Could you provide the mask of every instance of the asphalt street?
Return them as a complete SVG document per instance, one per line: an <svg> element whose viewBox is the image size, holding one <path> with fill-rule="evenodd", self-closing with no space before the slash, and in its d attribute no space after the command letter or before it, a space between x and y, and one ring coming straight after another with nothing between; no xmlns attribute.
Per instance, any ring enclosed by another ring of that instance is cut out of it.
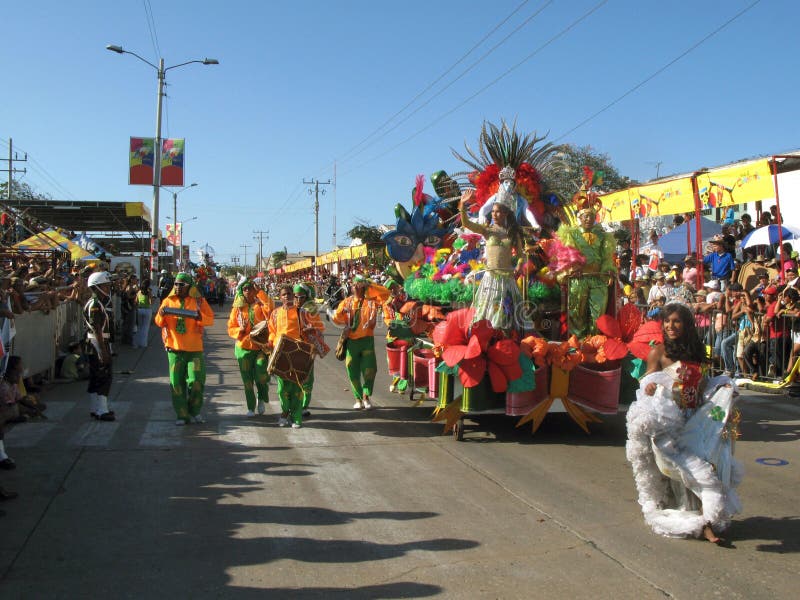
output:
<svg viewBox="0 0 800 600"><path fill-rule="evenodd" d="M415 407L407 397L389 393L381 337L376 338L380 369L372 411L354 411L343 365L330 355L316 364L312 417L298 430L277 427L277 392L272 382L268 415L248 420L232 342L225 333L226 306L207 333L206 424L176 428L169 398L166 357L154 328L146 351L120 347L111 402L119 418L114 424L90 421L84 383L49 384L44 393L50 420L19 425L6 435L6 448L19 467L0 474L0 485L20 492L20 498L0 504L0 595L4 598L658 598L795 598L800 580L800 408L794 398L746 394L741 398L742 434L735 451L748 471L740 489L745 511L734 519L726 548L699 541L658 538L644 525L626 458L624 413L605 419L587 436L563 414L550 414L537 434L513 427L517 419L497 415L469 422L462 443L442 434L442 424L430 423L431 401ZM338 331L329 326L328 343L334 347Z"/></svg>

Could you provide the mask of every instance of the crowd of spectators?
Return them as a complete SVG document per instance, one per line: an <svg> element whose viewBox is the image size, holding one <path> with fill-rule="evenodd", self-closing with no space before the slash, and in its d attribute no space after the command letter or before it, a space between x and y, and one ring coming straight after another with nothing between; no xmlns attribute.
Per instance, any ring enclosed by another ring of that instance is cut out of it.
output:
<svg viewBox="0 0 800 600"><path fill-rule="evenodd" d="M621 271L621 284L624 290L624 302L631 302L640 307L645 319L659 319L663 305L668 302L682 302L693 309L698 329L704 337L715 369L730 376L774 379L789 375L800 353L800 279L798 275L798 255L790 242L745 248L739 248L742 239L754 229L750 216L745 213L736 221L726 211L722 224L722 232L712 238L700 263L694 255L689 255L675 265L665 262L658 246L659 233L651 230L646 252L629 260L630 268ZM777 213L773 211L762 214L759 226L777 223ZM622 243L619 256L630 247Z"/></svg>

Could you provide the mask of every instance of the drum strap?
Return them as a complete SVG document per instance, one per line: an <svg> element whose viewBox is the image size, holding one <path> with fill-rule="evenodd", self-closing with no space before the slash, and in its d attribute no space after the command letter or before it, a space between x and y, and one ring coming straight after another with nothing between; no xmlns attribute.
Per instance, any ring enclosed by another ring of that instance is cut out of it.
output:
<svg viewBox="0 0 800 600"><path fill-rule="evenodd" d="M352 326L351 325L351 330L355 331L358 328L360 319L362 306L363 302L363 299L360 299L355 309L355 313Z"/></svg>

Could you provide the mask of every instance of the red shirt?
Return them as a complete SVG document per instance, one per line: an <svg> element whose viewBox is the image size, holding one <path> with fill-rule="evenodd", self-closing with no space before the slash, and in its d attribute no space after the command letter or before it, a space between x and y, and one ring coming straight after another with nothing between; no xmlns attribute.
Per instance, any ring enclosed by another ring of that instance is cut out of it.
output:
<svg viewBox="0 0 800 600"><path fill-rule="evenodd" d="M769 338L772 339L780 338L785 336L785 327L783 318L776 317L777 300L768 305L766 312L766 316L770 319L768 327L769 333Z"/></svg>

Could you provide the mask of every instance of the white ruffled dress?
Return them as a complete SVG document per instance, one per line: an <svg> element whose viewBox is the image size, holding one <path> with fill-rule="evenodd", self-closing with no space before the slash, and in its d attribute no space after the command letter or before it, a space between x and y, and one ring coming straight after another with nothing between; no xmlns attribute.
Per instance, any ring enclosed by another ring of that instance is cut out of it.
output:
<svg viewBox="0 0 800 600"><path fill-rule="evenodd" d="M732 381L726 377L715 377L707 381L701 404L695 409L680 409L674 398L673 386L678 379L679 361L662 370L646 376L641 380L636 400L628 410L626 456L632 466L640 504L646 521L655 533L669 537L700 537L705 524L710 524L716 533L730 526L731 517L742 510L736 489L744 475L742 465L732 456L735 437L735 402L738 395ZM643 393L648 383L657 383L656 391L651 397Z"/></svg>

